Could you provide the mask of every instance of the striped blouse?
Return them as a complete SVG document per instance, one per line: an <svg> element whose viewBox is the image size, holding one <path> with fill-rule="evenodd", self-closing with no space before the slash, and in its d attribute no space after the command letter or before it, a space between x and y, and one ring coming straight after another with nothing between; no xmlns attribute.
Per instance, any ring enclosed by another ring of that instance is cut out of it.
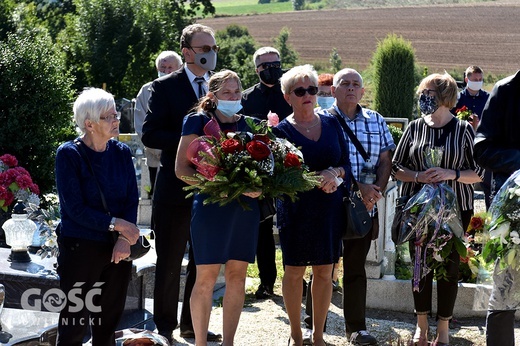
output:
<svg viewBox="0 0 520 346"><path fill-rule="evenodd" d="M449 123L442 127L438 128L434 128L427 125L424 119L420 118L411 122L405 131L400 141L393 158L392 176L394 177L398 169L404 167L414 171L423 171L427 169L425 158L425 150L428 148L443 146L444 151L440 168L456 170L465 170L470 169L474 171L483 179L483 169L476 164L473 158L473 144L475 133L472 127L468 122L453 118ZM473 184L466 184L453 180L444 181L453 189L456 194L461 210L473 210ZM413 182L403 182L401 189L401 195L412 195L420 189L420 185ZM435 143L444 137L443 143Z"/></svg>

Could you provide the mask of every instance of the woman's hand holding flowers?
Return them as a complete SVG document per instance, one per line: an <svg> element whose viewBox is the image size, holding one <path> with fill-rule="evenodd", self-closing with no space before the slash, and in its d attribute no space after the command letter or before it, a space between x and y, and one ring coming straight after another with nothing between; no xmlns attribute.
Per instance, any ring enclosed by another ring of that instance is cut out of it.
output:
<svg viewBox="0 0 520 346"><path fill-rule="evenodd" d="M454 180L456 177L456 171L451 169L446 169L438 167L430 168L423 172L424 174L423 176L419 175L422 179L419 182L428 183L440 183L447 180Z"/></svg>
<svg viewBox="0 0 520 346"><path fill-rule="evenodd" d="M253 191L251 192L244 192L243 195L251 198L258 198L262 193L262 191Z"/></svg>

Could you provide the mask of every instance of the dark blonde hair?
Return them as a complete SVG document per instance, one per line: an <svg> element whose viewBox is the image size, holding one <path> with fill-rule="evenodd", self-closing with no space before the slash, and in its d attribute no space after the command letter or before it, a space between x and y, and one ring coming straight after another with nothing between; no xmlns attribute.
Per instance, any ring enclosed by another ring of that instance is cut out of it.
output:
<svg viewBox="0 0 520 346"><path fill-rule="evenodd" d="M420 95L424 89L429 89L431 86L435 91L437 102L439 106L444 106L451 109L456 105L457 101L457 97L458 93L457 84L454 78L446 72L443 74L437 74L439 73L432 74L424 78L419 85L417 92Z"/></svg>
<svg viewBox="0 0 520 346"><path fill-rule="evenodd" d="M242 91L242 86L241 81L237 73L233 71L229 70L222 70L214 74L210 78L208 84L208 89L210 93L214 94L222 88L223 84L229 80L237 80L240 91ZM204 95L200 100L196 108L198 112L207 112L216 110L216 105L209 95Z"/></svg>

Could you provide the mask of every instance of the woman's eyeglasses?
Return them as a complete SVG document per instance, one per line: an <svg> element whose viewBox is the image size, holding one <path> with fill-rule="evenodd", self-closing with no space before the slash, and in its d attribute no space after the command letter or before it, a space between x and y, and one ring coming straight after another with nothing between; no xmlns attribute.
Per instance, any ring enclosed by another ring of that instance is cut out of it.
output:
<svg viewBox="0 0 520 346"><path fill-rule="evenodd" d="M281 68L281 62L279 61L276 61L272 62L267 62L261 63L256 66L258 69L261 66L264 70L272 67L275 68Z"/></svg>
<svg viewBox="0 0 520 346"><path fill-rule="evenodd" d="M212 50L218 53L220 49L220 47L216 45L211 46L207 45L202 45L204 46L192 46L189 48L198 48L202 49L203 52L206 53L210 52Z"/></svg>
<svg viewBox="0 0 520 346"><path fill-rule="evenodd" d="M293 90L294 94L298 97L302 97L304 96L306 92L310 95L316 95L318 91L318 87L314 86L310 86L306 89L302 87L299 87Z"/></svg>
<svg viewBox="0 0 520 346"><path fill-rule="evenodd" d="M426 96L435 96L436 94L436 90L432 89L426 89L428 88L421 90L421 94L425 95Z"/></svg>
<svg viewBox="0 0 520 346"><path fill-rule="evenodd" d="M118 122L121 118L121 114L117 113L118 114L114 114L106 116L100 116L99 119L110 123L116 120L118 120Z"/></svg>

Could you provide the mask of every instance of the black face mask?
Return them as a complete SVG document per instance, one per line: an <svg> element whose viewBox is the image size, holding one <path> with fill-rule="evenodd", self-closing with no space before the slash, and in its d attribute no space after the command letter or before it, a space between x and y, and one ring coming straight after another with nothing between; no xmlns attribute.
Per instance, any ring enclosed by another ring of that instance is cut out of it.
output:
<svg viewBox="0 0 520 346"><path fill-rule="evenodd" d="M281 77L283 73L281 68L274 67L270 67L267 69L265 69L259 72L260 79L266 84L270 85L274 85L278 83L280 78Z"/></svg>

